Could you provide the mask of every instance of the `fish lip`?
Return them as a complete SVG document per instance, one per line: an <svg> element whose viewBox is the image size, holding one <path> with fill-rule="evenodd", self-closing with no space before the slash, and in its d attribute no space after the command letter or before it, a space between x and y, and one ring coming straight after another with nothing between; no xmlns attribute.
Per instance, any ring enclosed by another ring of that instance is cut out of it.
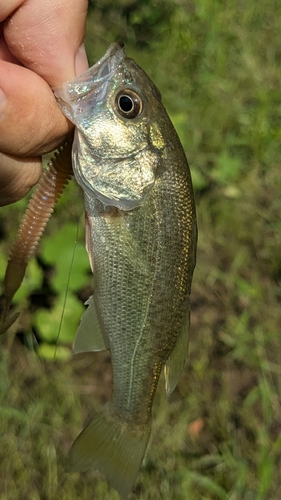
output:
<svg viewBox="0 0 281 500"><path fill-rule="evenodd" d="M72 95L77 98L81 98L85 94L81 93L80 84L89 78L89 75L93 79L97 78L98 83L101 83L104 79L108 79L115 72L117 67L120 63L126 56L124 49L124 43L115 42L110 45L105 53L94 65L89 68L83 73L79 75L70 81L65 83L70 87L74 87ZM110 72L102 74L103 70L99 76L100 68L104 67L107 62L110 62ZM84 92L87 93L87 90Z"/></svg>
<svg viewBox="0 0 281 500"><path fill-rule="evenodd" d="M126 56L123 43L113 42L108 48L105 54L91 67L84 72L73 79L64 83L61 88L53 88L54 95L60 108L70 121L76 125L81 115L89 109L89 94L93 94L90 102L95 101L95 103L102 101L104 95L108 84L111 78L120 64ZM83 99L87 99L87 104L84 105Z"/></svg>

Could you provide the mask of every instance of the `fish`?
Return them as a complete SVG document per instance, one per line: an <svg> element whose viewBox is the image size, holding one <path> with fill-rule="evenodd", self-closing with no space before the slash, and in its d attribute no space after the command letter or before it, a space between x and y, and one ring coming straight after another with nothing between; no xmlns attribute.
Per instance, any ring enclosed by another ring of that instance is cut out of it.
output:
<svg viewBox="0 0 281 500"><path fill-rule="evenodd" d="M74 353L110 349L113 385L111 398L74 441L68 456L68 471L75 472L97 470L104 474L123 499L127 498L134 485L150 437L152 405L162 368L164 368L166 393L170 395L176 386L187 358L190 317L190 295L192 278L196 260L197 229L195 204L190 171L182 145L163 105L160 92L146 73L125 52L124 46L114 42L99 61L86 72L55 91L59 106L76 127L72 157L74 176L84 192L86 217L86 246L94 277L93 294L87 302L88 306L81 320L73 346Z"/></svg>

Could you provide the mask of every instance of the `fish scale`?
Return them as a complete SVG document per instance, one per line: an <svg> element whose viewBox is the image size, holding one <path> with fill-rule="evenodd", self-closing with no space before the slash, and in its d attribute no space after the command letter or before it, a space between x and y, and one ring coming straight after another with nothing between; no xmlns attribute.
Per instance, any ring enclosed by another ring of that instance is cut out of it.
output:
<svg viewBox="0 0 281 500"><path fill-rule="evenodd" d="M195 208L190 172L182 146L161 101L160 93L148 76L133 60L128 58L120 45L114 43L95 66L56 93L61 108L77 127L73 151L73 168L76 179L83 189L85 198L87 245L94 274L94 290L80 324L74 344L74 352L92 351L110 348L114 384L111 399L77 438L69 452L69 471L96 469L104 473L123 498L130 492L135 481L149 438L153 400L161 371L164 366L167 395L172 392L182 371L187 355L189 327L189 297L195 261L197 234Z"/></svg>

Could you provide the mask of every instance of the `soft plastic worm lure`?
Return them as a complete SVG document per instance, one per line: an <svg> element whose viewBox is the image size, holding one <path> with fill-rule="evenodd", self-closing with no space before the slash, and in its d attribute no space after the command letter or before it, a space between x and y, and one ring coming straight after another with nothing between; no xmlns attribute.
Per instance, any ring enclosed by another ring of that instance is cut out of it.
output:
<svg viewBox="0 0 281 500"><path fill-rule="evenodd" d="M41 236L58 200L71 177L73 175L71 163L71 154L72 140L70 140L60 147L48 164L47 168L43 172L35 190L30 200L19 229L16 240L12 248L7 265L4 281L4 288L1 300L3 305L2 313L0 319L0 334L5 333L18 317L20 313L10 314L10 309L13 297L21 285L24 277L26 268L29 261L35 251Z"/></svg>

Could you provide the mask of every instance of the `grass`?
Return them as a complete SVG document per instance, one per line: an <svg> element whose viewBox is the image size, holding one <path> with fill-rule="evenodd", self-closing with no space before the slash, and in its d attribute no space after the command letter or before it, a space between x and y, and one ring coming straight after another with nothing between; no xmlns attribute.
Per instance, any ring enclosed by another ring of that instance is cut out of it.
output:
<svg viewBox="0 0 281 500"><path fill-rule="evenodd" d="M189 361L178 386L167 403L161 380L155 401L151 441L131 499L152 500L276 500L281 497L281 336L280 280L281 276L281 203L280 199L281 99L280 87L281 67L280 36L281 4L275 0L222 2L207 0L191 1L139 2L139 8L134 10L130 2L111 3L99 0L89 14L87 46L91 63L102 55L107 45L118 35L125 40L128 53L143 66L160 88L166 105L185 147L192 171L196 195L199 231L198 260L192 291L192 322ZM0 500L21 500L118 499L118 495L95 473L66 475L63 468L66 451L86 420L105 403L110 393L110 365L107 354L81 356L49 362L42 350L43 359L17 341L16 331L1 338L0 371ZM62 202L40 248L40 256L51 268L45 281L53 292L52 306L60 300L67 278L55 268L55 259L51 254L52 234L55 247L71 260L73 236L69 236L64 249L54 236L66 222L76 224L82 212L82 204L76 213L69 201L78 188L72 186ZM18 300L20 307L28 306L20 327L28 337L34 331L45 338L35 317L43 311L29 306L32 289L42 287L42 269L35 261ZM2 252L6 253L11 236L7 228L12 222L16 231L24 201L18 206L1 209L1 227L6 228L7 238L1 242ZM83 280L76 286L81 290L89 287L91 279L82 265ZM54 312L45 308L42 322L48 324ZM67 337L63 346L69 354L69 341ZM74 283L71 289L72 298L77 296ZM78 248L79 262L86 259ZM5 267L1 256L0 267Z"/></svg>

